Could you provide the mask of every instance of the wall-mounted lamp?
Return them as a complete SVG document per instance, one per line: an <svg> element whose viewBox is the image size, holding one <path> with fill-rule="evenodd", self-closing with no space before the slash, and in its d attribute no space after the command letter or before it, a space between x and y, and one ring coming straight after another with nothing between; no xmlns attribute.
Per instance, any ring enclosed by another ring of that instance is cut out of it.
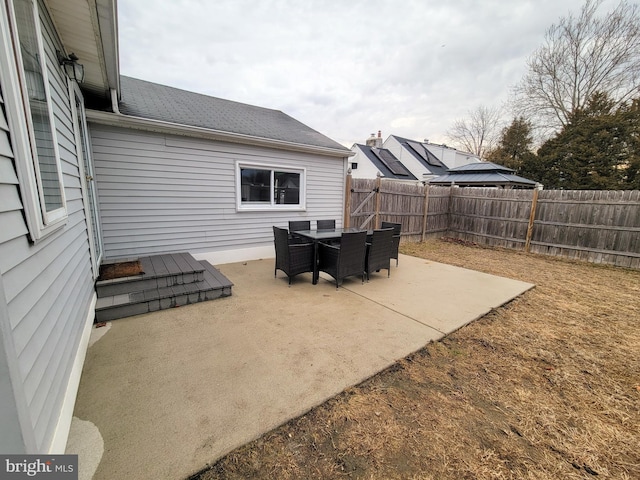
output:
<svg viewBox="0 0 640 480"><path fill-rule="evenodd" d="M78 83L82 83L84 79L84 65L77 63L78 57L74 53L70 53L67 57L58 50L56 51L59 63L64 69L67 76Z"/></svg>

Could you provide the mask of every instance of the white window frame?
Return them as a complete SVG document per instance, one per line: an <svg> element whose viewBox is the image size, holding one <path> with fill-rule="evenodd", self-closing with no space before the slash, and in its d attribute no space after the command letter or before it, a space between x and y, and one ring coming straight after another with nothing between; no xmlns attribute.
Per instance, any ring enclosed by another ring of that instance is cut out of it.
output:
<svg viewBox="0 0 640 480"><path fill-rule="evenodd" d="M236 161L236 207L237 211L306 211L306 168L302 167L295 167L270 163L248 162ZM241 169L250 169L267 170L271 171L270 196L270 202L242 202ZM274 193L273 174L275 171L282 172L295 173L300 175L300 181L299 204L276 204L274 201Z"/></svg>
<svg viewBox="0 0 640 480"><path fill-rule="evenodd" d="M90 183L95 181L93 177L93 161L91 157L91 147L82 94L79 85L73 81L69 81L69 93L77 155L83 199L85 216L87 228L94 281L99 275L99 266L103 257L104 247L102 243L102 235L100 229L100 221L97 195L95 182L90 188ZM76 104L76 98L82 103L80 109L82 114L79 114ZM85 164L89 166L90 172L86 169ZM96 223L95 229L92 222Z"/></svg>
<svg viewBox="0 0 640 480"><path fill-rule="evenodd" d="M38 1L31 0L39 53L42 59L41 66L51 133L60 194L61 207L51 211L46 210L36 146L35 135L26 85L13 1L9 1L0 3L0 80L2 84L16 166L25 216L31 239L36 242L65 225L68 217L54 114L42 35ZM63 75L64 81L69 80Z"/></svg>

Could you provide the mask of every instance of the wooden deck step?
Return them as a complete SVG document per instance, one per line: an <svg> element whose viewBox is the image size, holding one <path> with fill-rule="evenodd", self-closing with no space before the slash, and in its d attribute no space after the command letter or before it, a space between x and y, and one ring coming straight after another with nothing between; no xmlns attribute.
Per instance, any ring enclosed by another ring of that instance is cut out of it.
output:
<svg viewBox="0 0 640 480"><path fill-rule="evenodd" d="M125 278L95 282L98 299L96 305L96 322L106 321L219 298L231 295L233 283L212 265L205 261L198 262L188 253L161 255L139 258L145 274Z"/></svg>
<svg viewBox="0 0 640 480"><path fill-rule="evenodd" d="M203 280L204 267L188 253L180 253L143 257L139 259L145 274L108 280L100 280L96 282L96 290L99 298L121 294L133 291L139 291L189 283Z"/></svg>

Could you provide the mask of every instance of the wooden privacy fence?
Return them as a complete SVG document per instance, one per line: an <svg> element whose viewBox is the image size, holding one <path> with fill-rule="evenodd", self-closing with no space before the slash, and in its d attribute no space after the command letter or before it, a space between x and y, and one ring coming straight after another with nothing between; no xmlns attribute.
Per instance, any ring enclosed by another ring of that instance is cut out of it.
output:
<svg viewBox="0 0 640 480"><path fill-rule="evenodd" d="M345 226L352 226L372 228L379 228L382 221L387 221L402 224L402 241L421 241L430 236L438 235L443 236L448 230L449 201L450 201L449 187L426 187L414 184L380 179L352 179L348 175L345 210Z"/></svg>
<svg viewBox="0 0 640 480"><path fill-rule="evenodd" d="M432 236L448 236L475 243L516 249L537 253L636 268L640 268L640 191L580 191L437 187L431 187L383 179L352 179L348 176L345 209L345 225L378 228L382 221L402 223L402 241L421 241Z"/></svg>

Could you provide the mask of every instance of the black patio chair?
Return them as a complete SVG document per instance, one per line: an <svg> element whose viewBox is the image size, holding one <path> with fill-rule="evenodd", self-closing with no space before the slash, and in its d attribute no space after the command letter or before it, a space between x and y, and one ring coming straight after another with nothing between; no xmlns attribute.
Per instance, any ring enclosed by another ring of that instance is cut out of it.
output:
<svg viewBox="0 0 640 480"><path fill-rule="evenodd" d="M335 280L337 290L342 283L344 278L354 275L361 275L364 284L365 268L366 242L366 231L357 232L343 233L340 240L340 245L333 245L321 242L318 243L318 270L326 273L332 276Z"/></svg>
<svg viewBox="0 0 640 480"><path fill-rule="evenodd" d="M332 219L328 220L317 220L317 230L329 230L334 229L336 228L336 224L335 219Z"/></svg>
<svg viewBox="0 0 640 480"><path fill-rule="evenodd" d="M401 232L401 223L384 222L384 220L381 224L381 228L384 229L389 228L393 228L392 249L391 258L396 259L396 266L398 266L399 248Z"/></svg>
<svg viewBox="0 0 640 480"><path fill-rule="evenodd" d="M311 220L306 220L304 221L289 221L289 237L292 242L297 243L306 243L310 240L301 236L295 234L295 231L302 230L311 230Z"/></svg>
<svg viewBox="0 0 640 480"><path fill-rule="evenodd" d="M288 276L289 284L291 286L291 279L296 275L307 272L313 272L315 256L314 253L314 246L312 242L306 243L293 243L290 239L287 230L273 226L275 250L276 255L274 273L276 278L278 269L283 271Z"/></svg>
<svg viewBox="0 0 640 480"><path fill-rule="evenodd" d="M329 220L317 220L317 230L335 230L336 226L336 224L335 219L331 219ZM333 239L335 240L331 240L324 242L333 245L339 245L341 240L337 239Z"/></svg>
<svg viewBox="0 0 640 480"><path fill-rule="evenodd" d="M371 242L367 244L367 251L365 265L365 270L369 281L372 271L378 271L382 269L387 269L389 278L390 274L390 261L392 253L392 248L393 228L388 228L373 231Z"/></svg>

